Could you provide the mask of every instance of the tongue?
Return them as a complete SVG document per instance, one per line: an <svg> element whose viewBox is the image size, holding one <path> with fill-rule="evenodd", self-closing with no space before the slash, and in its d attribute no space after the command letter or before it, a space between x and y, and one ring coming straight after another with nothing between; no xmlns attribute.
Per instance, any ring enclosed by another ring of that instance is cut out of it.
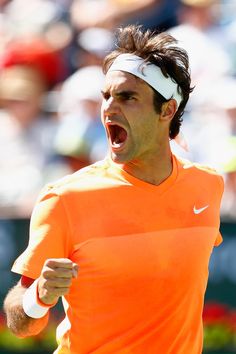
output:
<svg viewBox="0 0 236 354"><path fill-rule="evenodd" d="M127 133L123 128L119 127L120 128L116 129L116 136L114 142L114 143L119 144L123 143L126 139L127 137Z"/></svg>

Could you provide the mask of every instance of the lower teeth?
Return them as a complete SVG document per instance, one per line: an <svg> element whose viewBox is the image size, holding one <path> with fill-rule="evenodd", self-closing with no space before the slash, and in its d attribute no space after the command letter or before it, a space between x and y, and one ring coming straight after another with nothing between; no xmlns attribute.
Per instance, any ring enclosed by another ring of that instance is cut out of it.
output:
<svg viewBox="0 0 236 354"><path fill-rule="evenodd" d="M117 140L114 140L114 144L117 145L120 143L119 139L115 139Z"/></svg>

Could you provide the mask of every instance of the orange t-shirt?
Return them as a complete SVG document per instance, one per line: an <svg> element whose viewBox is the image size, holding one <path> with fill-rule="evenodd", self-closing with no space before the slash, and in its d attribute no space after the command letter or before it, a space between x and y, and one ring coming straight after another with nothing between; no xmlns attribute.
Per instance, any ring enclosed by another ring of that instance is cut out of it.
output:
<svg viewBox="0 0 236 354"><path fill-rule="evenodd" d="M200 354L202 350L202 310L208 275L208 263L213 247L221 242L219 231L220 220L219 216L220 202L223 190L223 180L215 172L185 161L180 161L173 155L173 172L164 182L157 186L142 181L121 170L119 166L108 159L88 167L59 181L42 193L33 212L31 220L29 245L25 251L14 263L13 271L35 279L40 275L44 261L49 258L69 258L79 264L79 277L73 280L70 292L63 300L66 316L57 331L58 343L57 354L145 354Z"/></svg>

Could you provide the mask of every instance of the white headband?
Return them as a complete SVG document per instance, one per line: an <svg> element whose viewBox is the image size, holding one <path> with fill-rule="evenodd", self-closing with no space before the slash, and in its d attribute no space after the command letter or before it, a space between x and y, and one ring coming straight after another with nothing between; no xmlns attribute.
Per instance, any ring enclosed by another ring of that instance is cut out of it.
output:
<svg viewBox="0 0 236 354"><path fill-rule="evenodd" d="M178 108L182 100L182 96L178 93L178 86L176 82L170 77L165 77L159 67L149 62L145 62L143 58L129 53L121 54L115 59L108 72L113 71L124 71L132 74L140 78L146 82L166 99L168 100L172 98L176 100Z"/></svg>

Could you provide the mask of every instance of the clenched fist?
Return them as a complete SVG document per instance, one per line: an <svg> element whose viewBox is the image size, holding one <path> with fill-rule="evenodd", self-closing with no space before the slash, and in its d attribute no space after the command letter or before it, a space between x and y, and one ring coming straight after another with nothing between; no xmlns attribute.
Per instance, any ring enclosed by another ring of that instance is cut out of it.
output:
<svg viewBox="0 0 236 354"><path fill-rule="evenodd" d="M72 278L76 278L78 273L78 265L69 259L64 258L56 259L50 259L46 260L42 269L41 274L38 281L38 287L39 299L44 303L48 305L54 304L60 296L66 295L69 291L70 287L72 283Z"/></svg>

